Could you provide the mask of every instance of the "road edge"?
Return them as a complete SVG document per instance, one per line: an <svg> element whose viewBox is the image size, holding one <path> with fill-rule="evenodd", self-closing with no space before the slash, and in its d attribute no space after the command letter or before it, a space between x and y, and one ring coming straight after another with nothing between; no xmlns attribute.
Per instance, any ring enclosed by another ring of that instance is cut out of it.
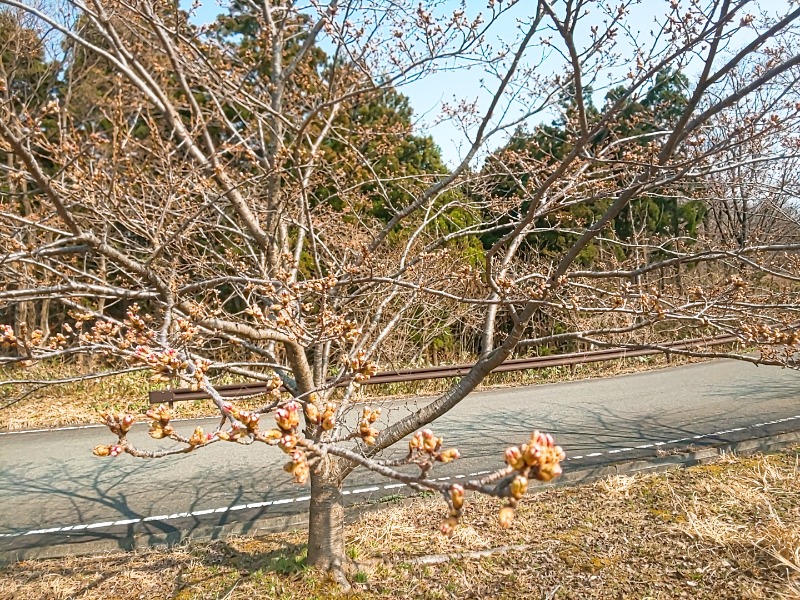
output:
<svg viewBox="0 0 800 600"><path fill-rule="evenodd" d="M259 536L274 533L296 531L307 527L307 512L298 514L262 517L255 520L227 523L220 525L201 525L188 532L174 527L160 531L156 529L143 532L130 528L126 537L97 539L82 541L73 539L70 543L40 546L0 552L0 565L6 566L18 561L98 554L114 551L166 547L189 541L202 542L224 539L231 535ZM555 481L537 488L535 494L544 493L553 488L581 485L612 476L630 476L639 473L655 473L709 463L728 453L743 455L774 452L796 443L800 443L800 429L778 434L753 437L731 442L724 442L700 449L684 448L673 449L663 455L585 467L568 471ZM419 500L420 494L405 494L399 489L388 502L386 494L374 493L362 501L348 505L346 517L348 523L356 522L365 512L389 508L392 504L404 504Z"/></svg>

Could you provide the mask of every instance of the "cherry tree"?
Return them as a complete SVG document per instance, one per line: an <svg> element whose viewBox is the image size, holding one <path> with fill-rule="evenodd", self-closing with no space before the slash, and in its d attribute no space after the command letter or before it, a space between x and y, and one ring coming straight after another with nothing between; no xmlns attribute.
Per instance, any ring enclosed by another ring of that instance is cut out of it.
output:
<svg viewBox="0 0 800 600"><path fill-rule="evenodd" d="M758 355L691 349L679 352L695 356L727 356L754 363L795 366L797 255L793 233L731 241L715 232L708 219L694 229L646 227L650 207L667 197L677 210L692 201L708 205L733 193L732 174L756 166L777 174L796 160L800 103L797 93L800 58L793 50L800 8L727 0L663 3L661 14L646 16L646 35L635 28L643 19L638 4L582 1L491 2L480 11L371 0L302 5L238 0L213 26L193 27L176 4L117 0L69 0L61 7L0 0L0 6L59 33L59 78L39 104L0 103L0 152L6 157L0 215L3 290L2 365L19 366L83 354L105 356L77 378L110 376L131 369L149 370L156 381L190 385L209 393L222 418L218 428L180 433L163 405L147 413L152 438L174 440L171 450L137 448L126 436L137 416L109 414L104 418L116 441L94 448L97 456L164 457L224 443L275 445L288 456L286 469L299 485L311 481L308 563L340 573L345 566L342 482L357 467L443 496L449 510L441 529L450 534L461 518L465 490L501 497L500 522L507 527L531 480L549 481L559 474L563 450L544 432L506 450L495 473L460 485L434 480L431 470L460 456L427 426L452 409L513 353L564 342L660 348L677 336L733 334L762 348ZM358 402L358 388L384 364L396 361L423 317L437 311L457 318L479 342L475 366L442 394L394 420ZM465 131L459 164L446 168L403 110L398 89L452 70L484 73L479 89L455 90L436 117ZM670 70L687 73L682 97L664 121L634 129L632 106L642 103ZM215 389L223 373L266 382L264 406L243 411ZM61 323L51 331L13 322L8 315L23 302L57 304ZM490 153L523 125L536 131L527 146ZM384 451L402 442L409 450L400 458L385 458ZM624 236L614 227L624 216L631 224ZM27 208L18 207L21 184L25 184ZM14 90L13 75L5 74L4 90Z"/></svg>

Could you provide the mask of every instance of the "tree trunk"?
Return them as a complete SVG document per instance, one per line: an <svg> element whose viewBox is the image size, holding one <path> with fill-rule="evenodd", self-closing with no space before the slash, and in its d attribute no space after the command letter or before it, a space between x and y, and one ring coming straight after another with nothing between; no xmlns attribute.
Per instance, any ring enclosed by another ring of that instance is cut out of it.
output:
<svg viewBox="0 0 800 600"><path fill-rule="evenodd" d="M308 538L308 564L332 572L342 577L345 560L344 525L344 510L340 479L335 469L325 469L332 466L330 463L321 467L319 474L312 468L311 477L311 491Z"/></svg>

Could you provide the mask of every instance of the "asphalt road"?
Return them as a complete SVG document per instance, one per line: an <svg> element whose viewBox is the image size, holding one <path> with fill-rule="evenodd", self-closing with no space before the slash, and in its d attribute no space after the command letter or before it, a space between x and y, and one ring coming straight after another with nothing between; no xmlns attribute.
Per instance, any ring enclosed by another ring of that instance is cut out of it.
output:
<svg viewBox="0 0 800 600"><path fill-rule="evenodd" d="M220 443L193 454L156 460L141 460L128 456L100 459L90 454L93 446L114 441L103 427L0 435L0 559L61 554L75 551L177 541L188 534L204 537L222 535L230 531L255 533L269 522L273 528L293 522L306 510L308 487L294 485L280 467L287 459L279 450L259 444L249 447ZM526 441L533 428L551 432L567 453L566 470L655 454L659 451L712 444L760 434L800 429L800 373L730 361L717 361L612 378L488 391L473 394L432 426L448 445L458 447L464 458L436 469L436 476L457 478L502 466L503 450L509 445ZM398 487L365 471L355 471L345 484L351 499L380 498L396 493ZM384 417L389 423L428 399L420 398L407 405L387 404ZM145 425L136 426L130 438L152 448L157 444L147 436ZM214 421L180 421L180 429L190 433L198 423L210 430Z"/></svg>

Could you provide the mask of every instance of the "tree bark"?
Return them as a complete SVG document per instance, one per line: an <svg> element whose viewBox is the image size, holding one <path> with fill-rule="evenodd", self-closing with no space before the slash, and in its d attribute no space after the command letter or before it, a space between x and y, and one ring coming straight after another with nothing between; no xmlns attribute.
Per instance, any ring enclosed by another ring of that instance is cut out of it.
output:
<svg viewBox="0 0 800 600"><path fill-rule="evenodd" d="M308 538L308 564L312 566L332 572L338 576L343 576L343 568L346 560L344 534L344 509L340 478L337 472L330 468L335 463L328 457L319 469L311 469L311 490Z"/></svg>

